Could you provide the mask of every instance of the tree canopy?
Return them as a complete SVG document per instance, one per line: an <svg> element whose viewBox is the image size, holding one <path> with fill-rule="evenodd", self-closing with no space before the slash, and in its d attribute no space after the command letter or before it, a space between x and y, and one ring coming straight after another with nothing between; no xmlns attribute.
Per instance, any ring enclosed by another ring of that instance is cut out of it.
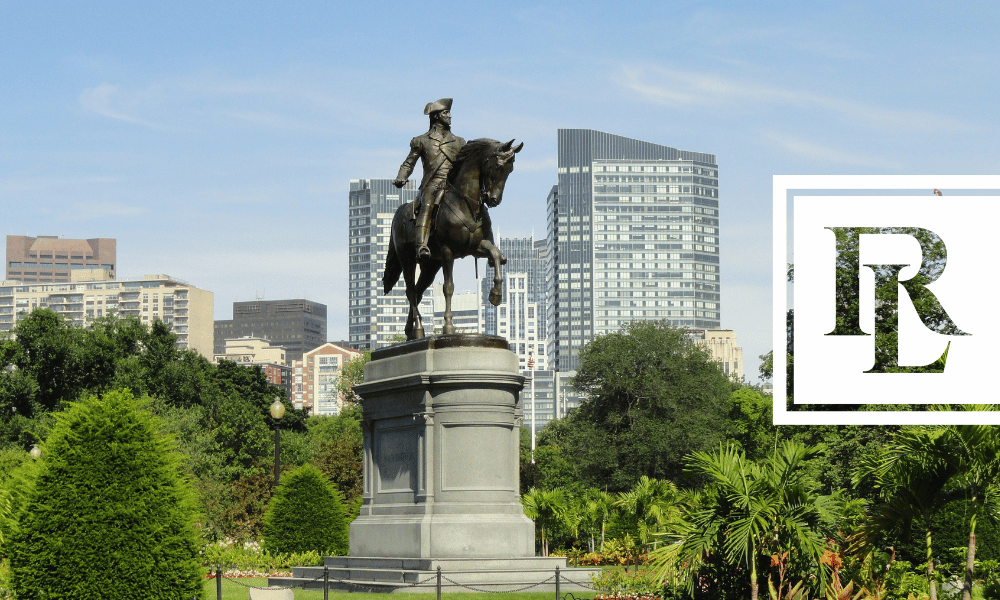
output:
<svg viewBox="0 0 1000 600"><path fill-rule="evenodd" d="M543 430L538 446L551 449L536 451L536 461L559 462L574 457L560 477L574 478L580 486L622 492L628 490L643 476L655 479L684 480L683 457L690 452L709 449L722 440L731 404L732 384L706 351L697 346L683 330L671 326L666 322L634 322L625 326L620 332L597 337L581 349L581 366L572 383L589 397L573 413ZM548 466L540 463L537 473L543 480ZM543 487L549 487L550 482L541 481Z"/></svg>

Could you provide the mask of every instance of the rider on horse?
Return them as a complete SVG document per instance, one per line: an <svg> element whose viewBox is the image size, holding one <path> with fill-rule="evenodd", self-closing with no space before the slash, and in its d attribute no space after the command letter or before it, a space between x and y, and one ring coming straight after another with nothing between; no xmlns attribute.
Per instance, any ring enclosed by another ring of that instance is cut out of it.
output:
<svg viewBox="0 0 1000 600"><path fill-rule="evenodd" d="M416 221L416 248L418 258L424 259L430 256L428 245L431 216L447 185L448 175L465 140L451 133L451 98L445 98L425 105L424 114L430 117L430 128L428 132L411 140L409 154L402 164L393 183L397 188L402 188L413 171L418 158L422 161L423 175L418 196L414 204L414 217Z"/></svg>

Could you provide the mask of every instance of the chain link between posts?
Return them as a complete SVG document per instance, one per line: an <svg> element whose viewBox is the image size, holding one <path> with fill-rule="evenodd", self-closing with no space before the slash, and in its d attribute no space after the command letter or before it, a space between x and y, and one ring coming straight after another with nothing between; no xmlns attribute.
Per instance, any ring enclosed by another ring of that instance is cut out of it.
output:
<svg viewBox="0 0 1000 600"><path fill-rule="evenodd" d="M442 579L456 586L478 592L485 593L503 594L520 592L546 583L555 579L554 575L543 581L536 583L530 584L522 588L510 590L491 590L483 589L472 586L459 583L454 581L449 578L442 575Z"/></svg>
<svg viewBox="0 0 1000 600"><path fill-rule="evenodd" d="M310 580L302 581L289 586L274 586L262 587L244 583L237 578L222 577L223 580L229 581L247 589L274 590L281 590L303 588L307 585L323 580L329 583L336 583L359 589L379 587L376 582L362 584L355 581L336 578L329 578L327 573L325 579L324 575L320 575ZM457 582L442 574L441 578L451 584L458 587L481 593L502 594L518 593L550 582L556 579L556 574L540 582L529 584L520 588L508 590L492 590L464 584ZM395 585L397 589L418 587L436 579L439 575L435 574L425 579L404 585ZM573 581L560 574L559 579L573 585L596 591L595 586L579 581ZM572 593L568 593L562 597L576 600Z"/></svg>

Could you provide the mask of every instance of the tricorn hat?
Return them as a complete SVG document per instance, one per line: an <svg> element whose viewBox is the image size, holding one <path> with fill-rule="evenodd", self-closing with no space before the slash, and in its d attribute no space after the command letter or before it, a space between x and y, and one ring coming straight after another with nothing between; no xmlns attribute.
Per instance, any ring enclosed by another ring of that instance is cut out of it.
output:
<svg viewBox="0 0 1000 600"><path fill-rule="evenodd" d="M429 115L435 112L446 110L450 110L453 100L452 98L442 98L442 99L429 103L425 106L424 113L425 115Z"/></svg>

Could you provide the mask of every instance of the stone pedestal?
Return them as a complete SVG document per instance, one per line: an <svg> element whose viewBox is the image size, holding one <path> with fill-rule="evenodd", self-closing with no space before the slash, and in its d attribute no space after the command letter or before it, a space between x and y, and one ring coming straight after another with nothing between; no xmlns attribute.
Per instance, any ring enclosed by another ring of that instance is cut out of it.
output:
<svg viewBox="0 0 1000 600"><path fill-rule="evenodd" d="M350 557L455 558L513 558L534 556L534 523L524 515L519 499L519 430L521 423L520 392L524 379L519 373L516 355L510 351L504 338L478 335L450 335L425 338L374 351L365 371L365 382L355 388L364 402L364 487L361 514L350 526Z"/></svg>

